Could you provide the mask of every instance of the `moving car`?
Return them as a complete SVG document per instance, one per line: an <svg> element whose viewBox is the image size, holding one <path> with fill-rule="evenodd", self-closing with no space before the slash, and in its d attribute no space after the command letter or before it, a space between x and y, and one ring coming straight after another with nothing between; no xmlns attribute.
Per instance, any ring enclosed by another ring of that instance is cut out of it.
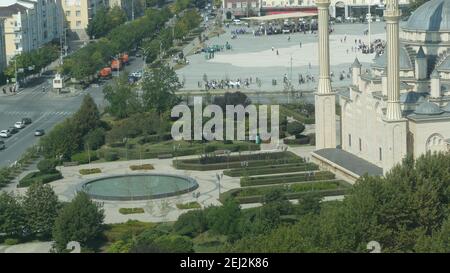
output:
<svg viewBox="0 0 450 273"><path fill-rule="evenodd" d="M9 130L11 134L15 134L19 132L19 130L15 127L9 127L9 129L7 130Z"/></svg>
<svg viewBox="0 0 450 273"><path fill-rule="evenodd" d="M34 133L35 136L43 136L45 133L46 132L42 129L37 129Z"/></svg>
<svg viewBox="0 0 450 273"><path fill-rule="evenodd" d="M9 130L1 130L0 133L0 137L7 138L11 136L11 134Z"/></svg>
<svg viewBox="0 0 450 273"><path fill-rule="evenodd" d="M6 148L5 143L5 142L0 140L0 150L2 150Z"/></svg>
<svg viewBox="0 0 450 273"><path fill-rule="evenodd" d="M23 122L26 126L27 125L32 123L32 120L29 118L22 118L22 124Z"/></svg>
<svg viewBox="0 0 450 273"><path fill-rule="evenodd" d="M23 121L19 121L15 123L14 126L15 128L20 129L24 128L25 127L25 123Z"/></svg>

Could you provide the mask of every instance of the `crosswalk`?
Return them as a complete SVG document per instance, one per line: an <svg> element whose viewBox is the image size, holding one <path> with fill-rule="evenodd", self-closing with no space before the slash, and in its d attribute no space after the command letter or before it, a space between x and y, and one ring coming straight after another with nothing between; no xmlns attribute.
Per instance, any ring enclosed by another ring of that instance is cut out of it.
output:
<svg viewBox="0 0 450 273"><path fill-rule="evenodd" d="M73 112L65 111L58 111L44 112L40 112L20 111L7 111L5 112L1 112L0 114L3 115L13 116L28 117L47 116L69 116L73 114Z"/></svg>

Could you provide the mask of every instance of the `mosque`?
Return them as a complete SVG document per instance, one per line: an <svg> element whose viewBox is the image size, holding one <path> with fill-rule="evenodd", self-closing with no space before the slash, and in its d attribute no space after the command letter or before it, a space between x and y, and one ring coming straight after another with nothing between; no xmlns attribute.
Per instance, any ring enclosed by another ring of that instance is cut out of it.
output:
<svg viewBox="0 0 450 273"><path fill-rule="evenodd" d="M416 158L429 151L450 151L450 0L431 0L422 5L412 14L404 27L400 31L399 22L401 14L397 0L387 0L384 16L386 23L386 49L384 54L376 57L370 67L363 67L356 58L351 66L352 82L347 91L337 94L332 90L329 73L329 57L328 16L330 0L317 0L319 20L319 83L315 98L316 114L316 150L312 154L312 159L323 167L331 170L349 179L353 180L365 174L382 176L409 154ZM340 128L336 128L336 115L335 107L341 107Z"/></svg>

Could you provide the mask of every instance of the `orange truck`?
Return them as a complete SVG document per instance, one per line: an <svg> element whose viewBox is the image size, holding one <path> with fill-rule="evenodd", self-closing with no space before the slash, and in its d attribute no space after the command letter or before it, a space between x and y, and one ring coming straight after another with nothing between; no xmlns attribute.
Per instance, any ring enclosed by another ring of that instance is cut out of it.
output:
<svg viewBox="0 0 450 273"><path fill-rule="evenodd" d="M129 63L129 55L126 53L124 53L120 55L119 58L123 64L128 65Z"/></svg>
<svg viewBox="0 0 450 273"><path fill-rule="evenodd" d="M111 68L113 71L117 71L121 69L121 60L119 60L115 59L111 61Z"/></svg>
<svg viewBox="0 0 450 273"><path fill-rule="evenodd" d="M106 67L102 69L101 69L99 73L99 77L102 78L108 78L112 76L112 71L110 67Z"/></svg>

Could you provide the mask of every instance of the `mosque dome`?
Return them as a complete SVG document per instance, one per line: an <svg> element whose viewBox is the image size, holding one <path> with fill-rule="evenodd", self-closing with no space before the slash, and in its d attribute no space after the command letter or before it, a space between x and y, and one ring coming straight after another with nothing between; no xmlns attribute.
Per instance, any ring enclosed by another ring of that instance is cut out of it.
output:
<svg viewBox="0 0 450 273"><path fill-rule="evenodd" d="M440 109L438 105L434 103L430 102L423 102L418 106L414 112L415 114L422 115L436 115L440 114L444 112L444 110Z"/></svg>
<svg viewBox="0 0 450 273"><path fill-rule="evenodd" d="M403 29L407 30L426 31L450 31L450 1L446 0L432 0L425 3L418 8L413 13L410 17L406 25Z"/></svg>

